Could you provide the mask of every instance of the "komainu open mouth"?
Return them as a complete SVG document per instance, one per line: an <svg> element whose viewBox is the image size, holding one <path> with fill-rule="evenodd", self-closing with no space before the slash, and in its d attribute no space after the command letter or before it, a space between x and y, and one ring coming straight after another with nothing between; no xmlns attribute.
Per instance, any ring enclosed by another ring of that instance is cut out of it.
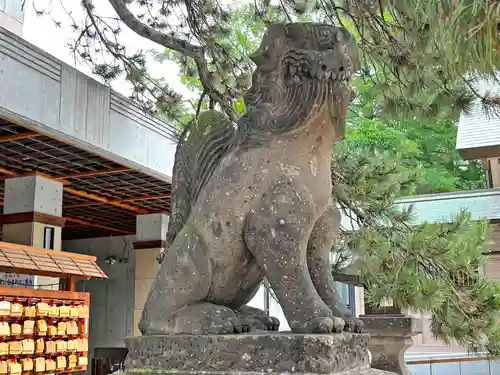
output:
<svg viewBox="0 0 500 375"><path fill-rule="evenodd" d="M342 67L342 66L337 69L329 69L326 65L320 64L306 64L302 63L288 62L285 66L285 72L284 76L287 83L301 83L307 80L329 80L347 83L351 78L351 71Z"/></svg>

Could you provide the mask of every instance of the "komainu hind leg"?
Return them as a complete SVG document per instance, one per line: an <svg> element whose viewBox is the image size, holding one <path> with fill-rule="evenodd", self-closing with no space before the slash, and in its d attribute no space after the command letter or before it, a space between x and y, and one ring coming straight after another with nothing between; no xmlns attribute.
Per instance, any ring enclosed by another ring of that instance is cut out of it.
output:
<svg viewBox="0 0 500 375"><path fill-rule="evenodd" d="M239 317L249 323L251 327L250 331L278 331L279 327L279 321L277 318L268 316L263 310L246 305L254 298L258 291L264 275L263 270L258 265L255 259L251 259L251 265L236 297L232 302L230 306L233 307L237 317Z"/></svg>
<svg viewBox="0 0 500 375"><path fill-rule="evenodd" d="M314 224L313 220L315 207L308 192L288 184L281 184L272 188L263 196L259 206L249 214L246 220L244 236L248 248L254 256L274 291L284 312L292 331L299 333L327 333L332 331L334 324L332 312L319 296L313 284L307 268L306 260L307 242Z"/></svg>
<svg viewBox="0 0 500 375"><path fill-rule="evenodd" d="M145 335L194 334L211 334L228 333L248 331L250 327L236 316L233 310L227 307L203 302L207 297L211 285L212 273L212 266L203 240L192 227L186 224L185 228L180 232L166 254L165 258L161 265L146 302L139 326L141 333Z"/></svg>
<svg viewBox="0 0 500 375"><path fill-rule="evenodd" d="M250 325L252 331L278 331L280 323L278 319L267 314L263 310L249 306L244 305L239 308L235 311L237 317L239 317Z"/></svg>
<svg viewBox="0 0 500 375"><path fill-rule="evenodd" d="M334 316L342 318L345 322L345 330L353 332L361 332L363 325L362 321L354 318L351 312L342 301L335 287L335 282L331 271L330 252L339 228L341 217L340 212L331 206L329 206L323 215L316 222L310 237L308 245L307 258L309 270L313 283L318 293L332 311Z"/></svg>
<svg viewBox="0 0 500 375"><path fill-rule="evenodd" d="M174 319L174 332L180 334L196 334L200 335L217 334L228 334L245 332L249 332L251 327L251 322L241 317L237 316L234 311L227 307L208 303L200 303L187 306L179 310Z"/></svg>

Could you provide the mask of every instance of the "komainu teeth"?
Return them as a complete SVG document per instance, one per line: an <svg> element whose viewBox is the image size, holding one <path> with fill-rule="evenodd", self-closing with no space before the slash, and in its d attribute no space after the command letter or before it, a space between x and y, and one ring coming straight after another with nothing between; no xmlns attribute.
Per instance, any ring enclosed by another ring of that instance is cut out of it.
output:
<svg viewBox="0 0 500 375"><path fill-rule="evenodd" d="M325 70L317 68L313 65L312 67L307 65L303 66L299 64L300 65L288 65L288 69L291 77L294 83L301 83L304 78L323 80L326 79L343 82L347 81L351 79L351 72L347 71L333 71Z"/></svg>

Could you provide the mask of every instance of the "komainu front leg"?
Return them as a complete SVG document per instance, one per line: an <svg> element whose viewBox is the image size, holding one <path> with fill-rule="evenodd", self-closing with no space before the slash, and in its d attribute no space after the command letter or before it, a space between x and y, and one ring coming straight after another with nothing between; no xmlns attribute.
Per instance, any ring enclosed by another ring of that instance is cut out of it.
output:
<svg viewBox="0 0 500 375"><path fill-rule="evenodd" d="M307 242L314 224L314 205L308 192L288 184L280 184L270 189L262 198L260 204L251 211L246 219L244 237L247 245L259 265L264 270L265 275L276 295L293 332L302 333L328 333L332 331L334 324L332 312L318 294L311 280L306 262Z"/></svg>
<svg viewBox="0 0 500 375"><path fill-rule="evenodd" d="M342 301L335 287L335 281L332 275L330 256L331 249L338 231L340 225L341 215L339 211L330 205L320 219L316 222L310 237L308 245L307 258L308 266L312 281L318 293L330 308L334 316L341 317L345 322L345 330L357 332L361 332L363 325L362 321L354 318L351 312Z"/></svg>

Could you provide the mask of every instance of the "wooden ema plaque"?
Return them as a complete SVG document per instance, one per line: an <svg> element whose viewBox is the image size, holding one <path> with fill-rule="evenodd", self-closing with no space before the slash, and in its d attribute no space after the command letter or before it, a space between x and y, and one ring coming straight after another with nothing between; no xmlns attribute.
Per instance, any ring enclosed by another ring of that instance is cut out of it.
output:
<svg viewBox="0 0 500 375"><path fill-rule="evenodd" d="M95 262L95 257L56 251L36 249L30 247L0 242L0 271L24 274L59 277L65 280L65 290L47 290L27 288L0 287L0 375L26 375L64 373L86 371L88 367L88 349L90 293L75 292L75 283L79 280L87 280L92 277L107 278Z"/></svg>

